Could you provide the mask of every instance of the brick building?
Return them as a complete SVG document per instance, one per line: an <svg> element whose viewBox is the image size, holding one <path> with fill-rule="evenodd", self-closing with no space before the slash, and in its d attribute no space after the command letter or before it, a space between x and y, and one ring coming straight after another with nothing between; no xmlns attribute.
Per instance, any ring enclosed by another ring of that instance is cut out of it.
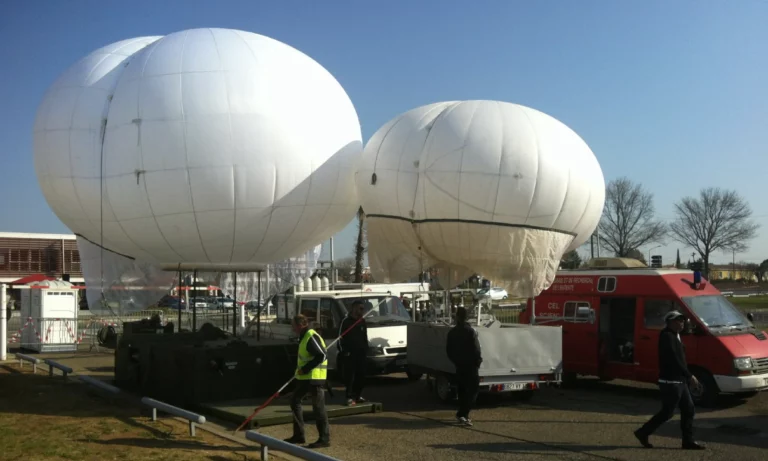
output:
<svg viewBox="0 0 768 461"><path fill-rule="evenodd" d="M84 282L78 249L75 235L55 234L17 233L0 232L0 283L10 283L26 277L43 275L58 279L68 275L72 283L80 283Z"/></svg>

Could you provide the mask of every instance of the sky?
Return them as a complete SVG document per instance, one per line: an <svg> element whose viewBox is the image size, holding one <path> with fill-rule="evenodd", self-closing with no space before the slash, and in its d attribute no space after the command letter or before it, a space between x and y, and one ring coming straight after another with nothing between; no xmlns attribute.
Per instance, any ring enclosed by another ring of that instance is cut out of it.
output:
<svg viewBox="0 0 768 461"><path fill-rule="evenodd" d="M653 192L658 219L672 220L676 200L697 194L701 188L712 186L736 190L748 201L761 228L747 252L735 254L736 261L759 262L768 258L768 207L765 183L768 163L768 0L675 0L494 1L407 0L371 1L143 1L39 1L5 0L0 3L0 157L3 175L0 185L0 232L70 233L49 208L39 188L32 162L32 127L37 106L48 86L75 61L103 45L136 36L163 35L188 28L209 27L233 28L266 35L293 46L316 60L337 78L354 103L361 122L364 141L389 120L414 107L445 100L486 99L514 102L543 111L568 125L586 141L600 162L606 181L625 176ZM352 222L334 238L337 258L351 255L356 233ZM678 248L685 262L692 250L671 240L651 252L662 255L665 263L673 262ZM719 252L713 255L713 262L730 262L734 255Z"/></svg>

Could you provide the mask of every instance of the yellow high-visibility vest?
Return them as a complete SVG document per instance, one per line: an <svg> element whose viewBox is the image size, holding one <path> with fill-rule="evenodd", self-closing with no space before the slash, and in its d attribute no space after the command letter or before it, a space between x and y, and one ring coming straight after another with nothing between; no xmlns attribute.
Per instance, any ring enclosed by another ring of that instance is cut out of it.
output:
<svg viewBox="0 0 768 461"><path fill-rule="evenodd" d="M299 344L297 363L298 362L296 377L299 380L309 380L313 382L321 382L326 380L327 376L327 369L328 363L326 354L326 359L319 365L306 374L300 374L298 370L302 369L306 365L315 357L308 352L307 345L310 340L314 335L325 350L326 345L322 337L313 330L309 329Z"/></svg>

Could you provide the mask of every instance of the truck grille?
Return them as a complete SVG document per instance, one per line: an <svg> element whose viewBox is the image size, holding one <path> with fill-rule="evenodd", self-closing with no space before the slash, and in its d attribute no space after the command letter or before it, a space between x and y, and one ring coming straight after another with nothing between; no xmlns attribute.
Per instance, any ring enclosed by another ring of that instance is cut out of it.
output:
<svg viewBox="0 0 768 461"><path fill-rule="evenodd" d="M399 354L406 353L407 351L407 347L393 347L389 348L386 348L385 352L388 354Z"/></svg>
<svg viewBox="0 0 768 461"><path fill-rule="evenodd" d="M760 374L768 372L768 357L765 358L753 359L754 367L753 372L756 374Z"/></svg>

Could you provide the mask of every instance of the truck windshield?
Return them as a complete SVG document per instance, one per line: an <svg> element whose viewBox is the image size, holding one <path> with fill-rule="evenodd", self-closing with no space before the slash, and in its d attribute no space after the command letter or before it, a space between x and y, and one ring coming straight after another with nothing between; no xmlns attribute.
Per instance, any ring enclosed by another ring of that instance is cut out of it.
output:
<svg viewBox="0 0 768 461"><path fill-rule="evenodd" d="M367 323L374 324L410 322L410 316L405 308L399 298L390 296L371 296L360 299L364 302L364 313L369 315L365 317ZM349 298L343 300L346 309L349 311L353 302L361 298ZM370 312L373 308L374 312Z"/></svg>
<svg viewBox="0 0 768 461"><path fill-rule="evenodd" d="M692 297L682 297L683 301L698 318L710 329L743 329L752 327L751 323L742 312L721 295L704 295Z"/></svg>

